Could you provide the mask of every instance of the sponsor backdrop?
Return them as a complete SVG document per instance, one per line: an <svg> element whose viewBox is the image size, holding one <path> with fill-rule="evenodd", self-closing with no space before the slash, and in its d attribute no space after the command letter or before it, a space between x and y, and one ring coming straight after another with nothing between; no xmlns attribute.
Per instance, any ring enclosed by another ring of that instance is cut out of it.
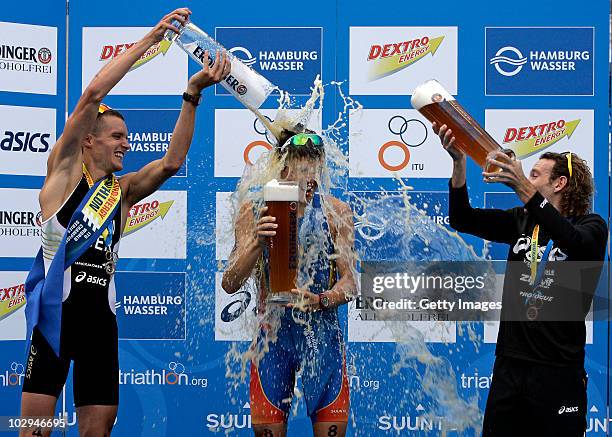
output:
<svg viewBox="0 0 612 437"><path fill-rule="evenodd" d="M608 2L599 0L582 9L567 0L555 2L518 0L507 4L474 0L466 10L461 2L441 0L434 7L397 0L384 3L314 0L305 6L274 0L265 3L215 5L186 0L196 24L219 40L238 57L294 96L296 104L304 104L316 74L326 83L342 81L342 91L359 101L365 108L347 119L349 171L341 184L357 198L372 198L398 189L397 176L414 190L409 199L442 228L448 227L447 179L452 167L426 120L409 106L411 90L423 80L436 77L502 145L513 148L529 168L543 151L575 151L590 163L596 183L595 211L608 218ZM216 432L251 435L248 384L227 375L227 352L247 349L256 297L249 287L230 297L220 287L221 273L233 245L230 196L245 168L272 147L262 125L221 87L207 90L198 114L193 144L186 165L156 193L132 208L121 246L115 309L119 322L121 403L114 434L122 436L212 435ZM0 390L1 416L17 416L24 373L24 280L40 241L40 220L37 195L43 180L47 155L62 131L66 111L71 111L88 82L109 60L126 50L177 3L111 0L99 2L52 0L34 0L25 11L13 1L2 5L0 60ZM474 335L481 340L476 347L460 323L411 322L414 330L362 317L363 302L357 301L339 309L345 334L352 404L348 435L438 435L446 414L423 391L415 365L396 366L404 352L395 342L397 332L418 332L431 352L446 359L455 372L457 393L484 409L494 357L496 324L475 324ZM162 156L170 142L188 75L196 72L196 64L174 46L166 53L154 46L151 60L130 72L105 101L125 114L130 133L126 172ZM608 435L609 323L589 322L586 367L589 373L588 436ZM506 187L484 185L477 166L469 164L469 186L473 205L508 208L519 203ZM391 259L396 255L379 249L395 238L382 228L363 228L356 216L357 243L364 260ZM328 126L345 106L335 86L327 86L324 110L310 123L313 129ZM464 235L477 254L504 260L507 248ZM302 401L290 421L290 435L311 435ZM56 410L75 423L71 376ZM276 102L272 96L264 105L262 113L272 119ZM399 196L390 207L403 207ZM65 435L77 436L76 427Z"/></svg>

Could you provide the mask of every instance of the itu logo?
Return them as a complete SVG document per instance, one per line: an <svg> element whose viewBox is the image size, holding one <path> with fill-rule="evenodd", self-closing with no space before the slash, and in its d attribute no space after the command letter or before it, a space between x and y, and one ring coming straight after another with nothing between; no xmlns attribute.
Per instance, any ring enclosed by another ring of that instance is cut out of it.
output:
<svg viewBox="0 0 612 437"><path fill-rule="evenodd" d="M506 46L501 48L496 52L495 56L490 59L490 64L493 65L498 73L504 76L513 76L519 73L527 62L527 59L518 48L510 46ZM501 65L507 66L505 70L501 66Z"/></svg>
<svg viewBox="0 0 612 437"><path fill-rule="evenodd" d="M415 119L407 119L399 114L391 117L388 123L388 128L390 132L398 137L400 141L396 140L392 140L385 143L380 147L378 154L378 159L381 166L387 170L393 172L400 171L406 168L410 161L410 148L415 148L420 146L426 141L428 134L427 128L422 121ZM389 163L386 157L387 150L395 148L398 149L403 153L403 158L399 163L393 164ZM414 168L416 171L420 168ZM422 166L423 164L416 164Z"/></svg>
<svg viewBox="0 0 612 437"><path fill-rule="evenodd" d="M243 156L245 164L252 165L258 160L262 153L272 150L272 144L276 142L275 140L270 138L267 130L259 119L255 118L253 122L253 128L255 132L263 138L251 142L244 148ZM255 149L260 149L256 156L251 152ZM272 120L267 116L264 116L271 124Z"/></svg>

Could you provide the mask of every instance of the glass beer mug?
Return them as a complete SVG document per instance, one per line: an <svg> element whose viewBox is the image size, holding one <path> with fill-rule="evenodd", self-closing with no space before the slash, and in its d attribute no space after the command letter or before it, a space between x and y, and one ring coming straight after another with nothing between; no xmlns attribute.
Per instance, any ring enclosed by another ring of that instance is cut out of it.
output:
<svg viewBox="0 0 612 437"><path fill-rule="evenodd" d="M456 100L453 96L449 94L437 80L430 80L415 88L411 100L411 105L431 122L436 122L439 126L447 125L455 139L455 145L474 160L486 172L500 171L500 167L488 165L486 161L487 156L490 152L501 151L514 159L515 155L511 149L503 149Z"/></svg>
<svg viewBox="0 0 612 437"><path fill-rule="evenodd" d="M292 289L296 288L296 280L298 269L298 209L302 191L296 182L280 181L273 179L264 186L264 200L268 209L267 214L276 218L276 236L270 238L268 246L269 288L268 302L283 304L293 302Z"/></svg>

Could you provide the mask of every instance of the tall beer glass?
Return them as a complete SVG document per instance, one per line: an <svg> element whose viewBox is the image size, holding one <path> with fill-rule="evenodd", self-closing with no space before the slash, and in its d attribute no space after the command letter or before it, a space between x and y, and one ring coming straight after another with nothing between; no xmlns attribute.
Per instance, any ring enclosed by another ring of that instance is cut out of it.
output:
<svg viewBox="0 0 612 437"><path fill-rule="evenodd" d="M300 189L298 183L273 180L264 185L264 200L268 209L267 214L276 218L276 236L270 238L268 247L269 281L269 290L272 294L267 297L268 301L276 303L288 303L293 301L293 295L289 292L296 287L296 279L298 267L298 204L300 200Z"/></svg>
<svg viewBox="0 0 612 437"><path fill-rule="evenodd" d="M486 162L487 155L494 151L501 151L513 157L515 153L509 149L503 149L443 87L437 80L430 80L415 88L411 100L411 105L430 121L435 122L440 126L445 124L452 130L452 134L455 138L455 145L479 164L485 171L490 172L502 170L496 166L489 166Z"/></svg>

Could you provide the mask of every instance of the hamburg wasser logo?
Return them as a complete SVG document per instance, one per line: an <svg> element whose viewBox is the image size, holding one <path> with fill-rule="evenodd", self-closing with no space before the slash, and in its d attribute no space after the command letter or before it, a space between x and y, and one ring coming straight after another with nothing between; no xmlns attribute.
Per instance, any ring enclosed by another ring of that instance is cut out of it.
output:
<svg viewBox="0 0 612 437"><path fill-rule="evenodd" d="M230 54L231 53L239 59L246 65L251 67L256 64L257 60L246 47L234 47L229 50Z"/></svg>
<svg viewBox="0 0 612 437"><path fill-rule="evenodd" d="M594 65L594 31L593 27L575 28L487 28L485 52L486 60L486 91L488 95L593 95Z"/></svg>
<svg viewBox="0 0 612 437"><path fill-rule="evenodd" d="M504 146L512 149L520 160L540 152L556 143L565 137L570 138L582 120L578 119L567 121L563 119L558 120L531 126L511 127L507 128L504 137L503 142Z"/></svg>
<svg viewBox="0 0 612 437"><path fill-rule="evenodd" d="M128 218L124 229L123 236L126 236L135 232L150 224L158 218L164 219L166 215L175 201L160 202L154 199L153 201L139 204L133 206L128 213Z"/></svg>
<svg viewBox="0 0 612 437"><path fill-rule="evenodd" d="M523 56L520 50L514 47L509 46L503 47L497 51L494 57L490 59L490 64L493 65L498 73L505 76L513 76L519 73L527 62L527 58Z"/></svg>
<svg viewBox="0 0 612 437"><path fill-rule="evenodd" d="M309 95L314 78L322 72L322 46L323 32L321 27L251 27L247 28L229 27L220 27L215 30L216 39L222 43L238 59L261 74L276 86L294 95ZM219 86L215 89L217 94L228 94L226 90Z"/></svg>
<svg viewBox="0 0 612 437"><path fill-rule="evenodd" d="M368 75L369 80L373 81L391 75L406 68L422 59L429 54L433 57L444 39L444 36L428 36L426 35L412 40L371 45L367 59L370 64Z"/></svg>

